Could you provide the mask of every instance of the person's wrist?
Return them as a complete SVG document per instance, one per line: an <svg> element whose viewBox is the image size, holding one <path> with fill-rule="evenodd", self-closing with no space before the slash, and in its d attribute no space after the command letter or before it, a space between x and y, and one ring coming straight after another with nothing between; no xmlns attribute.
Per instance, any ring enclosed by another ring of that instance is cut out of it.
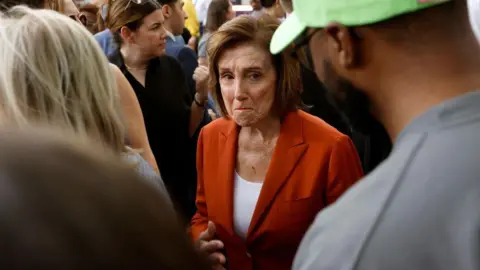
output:
<svg viewBox="0 0 480 270"><path fill-rule="evenodd" d="M202 94L198 92L197 91L194 97L194 102L195 102L197 106L202 107L204 107L207 102L208 97L207 96Z"/></svg>

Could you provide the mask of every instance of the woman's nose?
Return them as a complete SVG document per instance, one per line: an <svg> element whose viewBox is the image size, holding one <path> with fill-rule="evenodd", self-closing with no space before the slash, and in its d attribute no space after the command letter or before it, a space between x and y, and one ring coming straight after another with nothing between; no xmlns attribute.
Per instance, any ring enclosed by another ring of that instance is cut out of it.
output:
<svg viewBox="0 0 480 270"><path fill-rule="evenodd" d="M241 101L247 99L246 90L242 82L242 80L237 80L235 83L235 99Z"/></svg>

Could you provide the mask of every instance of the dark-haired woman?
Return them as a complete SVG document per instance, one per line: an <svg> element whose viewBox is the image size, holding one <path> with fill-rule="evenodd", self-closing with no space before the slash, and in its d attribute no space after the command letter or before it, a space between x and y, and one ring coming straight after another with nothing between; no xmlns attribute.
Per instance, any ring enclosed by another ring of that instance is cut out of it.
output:
<svg viewBox="0 0 480 270"><path fill-rule="evenodd" d="M208 73L206 69L198 69L194 74L197 92L193 96L187 86L182 68L178 62L172 57L165 55L165 47L167 34L164 28L164 18L160 4L156 1L146 0L139 4L129 0L116 0L110 2L107 20L107 26L113 34L118 48L114 53L109 56L110 61L120 68L132 86L138 98L144 117L149 141L162 176L173 200L177 203L182 214L187 219L193 215L195 211L196 174L195 161L196 135L202 124L205 112L204 108L207 97L207 85Z"/></svg>

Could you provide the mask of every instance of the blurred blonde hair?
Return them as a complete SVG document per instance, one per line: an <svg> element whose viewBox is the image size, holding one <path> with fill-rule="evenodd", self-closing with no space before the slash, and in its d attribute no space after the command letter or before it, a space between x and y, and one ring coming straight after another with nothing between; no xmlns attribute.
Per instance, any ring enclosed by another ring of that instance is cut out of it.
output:
<svg viewBox="0 0 480 270"><path fill-rule="evenodd" d="M34 10L18 5L0 16L0 61L3 67L0 71L0 114L0 121L18 126L45 125L54 126L97 141L104 144L116 152L125 151L124 138L124 128L120 113L114 75L105 56L86 28L68 17L50 10Z"/></svg>

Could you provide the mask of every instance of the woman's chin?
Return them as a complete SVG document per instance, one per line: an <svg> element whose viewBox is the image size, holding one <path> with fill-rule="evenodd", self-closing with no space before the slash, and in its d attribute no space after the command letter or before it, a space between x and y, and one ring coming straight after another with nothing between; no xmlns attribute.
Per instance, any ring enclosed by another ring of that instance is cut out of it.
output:
<svg viewBox="0 0 480 270"><path fill-rule="evenodd" d="M253 125L257 122L254 119L245 117L233 117L233 119L236 123L238 126L243 127L248 127Z"/></svg>

